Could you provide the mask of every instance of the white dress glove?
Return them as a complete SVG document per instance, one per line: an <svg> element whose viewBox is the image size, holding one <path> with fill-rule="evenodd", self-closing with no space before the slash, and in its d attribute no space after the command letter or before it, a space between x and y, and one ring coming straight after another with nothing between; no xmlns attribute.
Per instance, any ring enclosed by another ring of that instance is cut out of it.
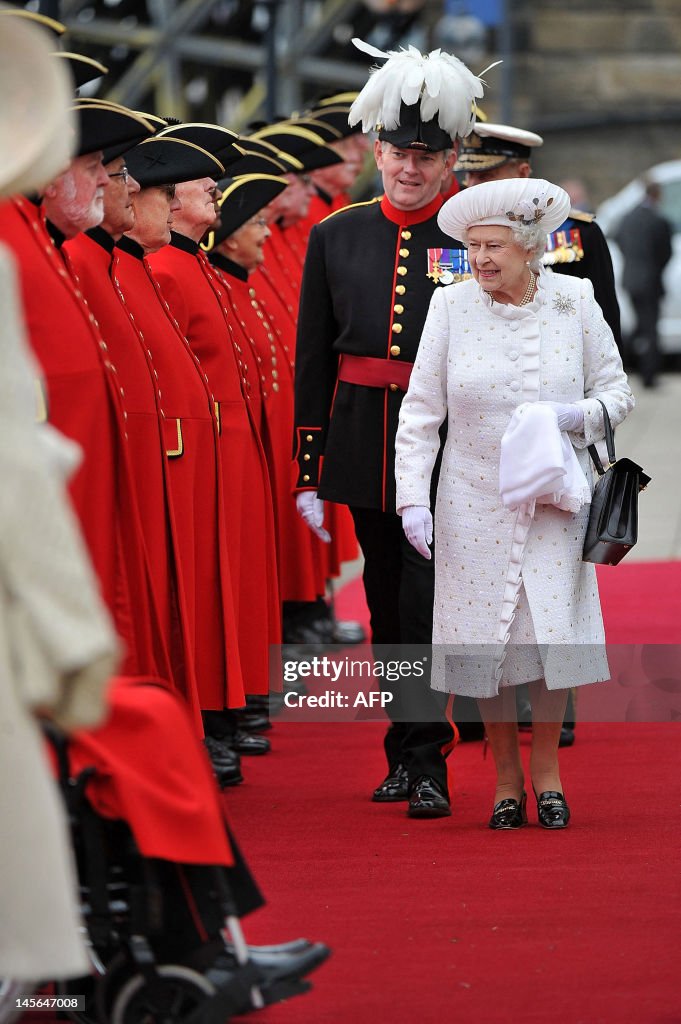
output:
<svg viewBox="0 0 681 1024"><path fill-rule="evenodd" d="M297 511L307 525L320 539L326 543L331 542L331 535L323 528L324 512L324 502L317 497L317 491L311 490L298 492L296 496Z"/></svg>
<svg viewBox="0 0 681 1024"><path fill-rule="evenodd" d="M430 560L432 556L429 547L433 538L433 519L429 508L422 506L406 506L402 512L402 524L405 535L410 544L425 558Z"/></svg>
<svg viewBox="0 0 681 1024"><path fill-rule="evenodd" d="M584 425L584 415L583 408L575 404L568 404L549 401L544 403L552 408L556 413L558 421L558 428L562 431L578 431L582 429Z"/></svg>

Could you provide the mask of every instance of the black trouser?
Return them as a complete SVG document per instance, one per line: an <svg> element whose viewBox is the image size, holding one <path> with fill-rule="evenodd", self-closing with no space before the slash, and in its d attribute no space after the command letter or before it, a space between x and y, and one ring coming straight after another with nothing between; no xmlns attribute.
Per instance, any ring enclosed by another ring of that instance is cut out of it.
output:
<svg viewBox="0 0 681 1024"><path fill-rule="evenodd" d="M409 543L403 533L401 519L397 514L378 510L351 507L357 538L365 559L363 578L374 645L430 645L432 641L434 586L434 563L423 558ZM445 713L449 695L431 691L429 673L420 679L412 677L400 683L385 683L394 698L387 711L393 721L386 734L384 746L389 768L401 762L407 769L410 783L421 775L431 776L447 792L446 756L453 747L454 730ZM413 710L415 720L409 720ZM396 658L403 660L396 651Z"/></svg>
<svg viewBox="0 0 681 1024"><path fill-rule="evenodd" d="M655 382L655 378L659 370L660 359L658 329L660 300L658 295L647 293L632 295L632 301L637 319L634 336L634 343L638 357L638 367L643 379L644 385L649 386Z"/></svg>

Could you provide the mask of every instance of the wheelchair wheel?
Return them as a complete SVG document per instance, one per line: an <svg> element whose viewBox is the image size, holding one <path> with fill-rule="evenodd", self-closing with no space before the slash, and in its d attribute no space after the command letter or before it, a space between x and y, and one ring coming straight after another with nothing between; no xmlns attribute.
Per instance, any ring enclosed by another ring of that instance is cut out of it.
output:
<svg viewBox="0 0 681 1024"><path fill-rule="evenodd" d="M142 974L136 974L120 988L113 1003L110 1018L111 1024L178 1024L204 1001L215 993L215 987L201 974L185 966L164 964L157 967L162 994L158 999L150 991L147 980Z"/></svg>

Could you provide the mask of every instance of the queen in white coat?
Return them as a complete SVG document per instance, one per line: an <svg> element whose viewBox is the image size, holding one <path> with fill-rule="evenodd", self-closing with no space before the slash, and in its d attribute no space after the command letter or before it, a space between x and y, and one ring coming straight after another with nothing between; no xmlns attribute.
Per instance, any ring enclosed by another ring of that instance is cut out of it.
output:
<svg viewBox="0 0 681 1024"><path fill-rule="evenodd" d="M447 201L439 215L441 228L467 245L473 279L437 290L433 297L407 394L403 402L396 444L397 504L408 539L428 558L433 533L428 491L440 444L440 426L447 423L435 512L434 687L477 698L497 767L498 785L490 828L516 828L526 822L523 770L518 743L513 685L529 683L533 706L533 742L530 766L540 821L546 828L566 827L569 817L558 770L558 740L569 687L608 679L603 626L594 566L581 560L592 472L586 447L604 438L601 398L615 427L634 405L615 343L588 281L554 275L540 267L547 236L566 218L570 199L562 189L537 179L511 179L475 185ZM567 486L557 487L554 453L560 449L561 433L568 456L559 479L569 479ZM534 453L528 461L526 443L516 437L527 437Z"/></svg>

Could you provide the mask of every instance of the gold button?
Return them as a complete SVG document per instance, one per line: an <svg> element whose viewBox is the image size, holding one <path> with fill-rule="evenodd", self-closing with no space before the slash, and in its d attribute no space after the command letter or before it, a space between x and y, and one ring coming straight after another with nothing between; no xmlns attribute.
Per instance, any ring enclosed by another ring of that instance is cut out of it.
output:
<svg viewBox="0 0 681 1024"><path fill-rule="evenodd" d="M394 346L391 346L390 351L391 355L396 356L400 355L401 351L401 350L400 346L396 345L392 345Z"/></svg>
<svg viewBox="0 0 681 1024"><path fill-rule="evenodd" d="M311 457L309 453L307 453L303 456L304 460L304 461L308 461L312 458Z"/></svg>
<svg viewBox="0 0 681 1024"><path fill-rule="evenodd" d="M309 474L308 476L307 474L303 476L303 480L304 482L308 482L310 479Z"/></svg>
<svg viewBox="0 0 681 1024"><path fill-rule="evenodd" d="M401 231L401 237L406 240L407 240L411 239L412 235L412 234L409 230L405 229L405 230Z"/></svg>
<svg viewBox="0 0 681 1024"><path fill-rule="evenodd" d="M274 382L272 386L273 390L276 392L278 392L279 388L279 384L275 382Z"/></svg>
<svg viewBox="0 0 681 1024"><path fill-rule="evenodd" d="M398 266L397 271L398 275L403 276L405 276L408 272L407 268L403 266Z"/></svg>
<svg viewBox="0 0 681 1024"><path fill-rule="evenodd" d="M399 295L404 295L406 292L406 288L403 284L398 284L395 289L396 293Z"/></svg>
<svg viewBox="0 0 681 1024"><path fill-rule="evenodd" d="M394 392L398 390L398 385L396 384L390 384L389 387L392 392Z"/></svg>
<svg viewBox="0 0 681 1024"><path fill-rule="evenodd" d="M249 290L249 295L251 298L255 298L257 293L256 293L255 289L251 288Z"/></svg>
<svg viewBox="0 0 681 1024"><path fill-rule="evenodd" d="M392 332L397 334L401 333L403 328L401 323L393 323L392 328L391 327Z"/></svg>
<svg viewBox="0 0 681 1024"><path fill-rule="evenodd" d="M392 308L394 308L394 312L399 315L400 315L404 312L404 308L402 304L397 304Z"/></svg>
<svg viewBox="0 0 681 1024"><path fill-rule="evenodd" d="M399 253L400 257L405 258L409 256L410 255L410 251L409 250L405 248L400 248Z"/></svg>
<svg viewBox="0 0 681 1024"><path fill-rule="evenodd" d="M311 442L313 441L313 435L309 434L307 435L306 436L306 441Z"/></svg>

